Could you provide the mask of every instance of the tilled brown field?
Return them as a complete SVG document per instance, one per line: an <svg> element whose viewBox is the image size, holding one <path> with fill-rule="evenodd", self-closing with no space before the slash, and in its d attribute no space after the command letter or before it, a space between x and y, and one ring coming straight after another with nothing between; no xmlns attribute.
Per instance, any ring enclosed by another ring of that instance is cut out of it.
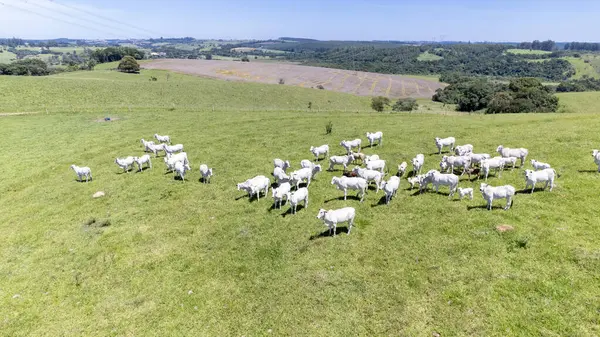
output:
<svg viewBox="0 0 600 337"><path fill-rule="evenodd" d="M321 85L327 90L331 90L365 96L386 96L392 98L412 97L417 98L430 98L438 88L442 88L445 84L423 79L419 79L398 75L392 75L337 69L305 66L281 63L252 62L246 63L229 61L209 60L191 60L166 59L143 63L143 68L169 70L183 73L220 79L277 84L282 79L288 85L311 88Z"/></svg>

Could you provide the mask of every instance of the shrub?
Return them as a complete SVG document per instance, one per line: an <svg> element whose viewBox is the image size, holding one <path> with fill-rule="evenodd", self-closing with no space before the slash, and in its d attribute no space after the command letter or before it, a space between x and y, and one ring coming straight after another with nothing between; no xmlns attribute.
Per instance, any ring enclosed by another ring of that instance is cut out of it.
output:
<svg viewBox="0 0 600 337"><path fill-rule="evenodd" d="M212 54L206 54L205 57L206 60L212 60Z"/></svg>
<svg viewBox="0 0 600 337"><path fill-rule="evenodd" d="M415 99L413 98L403 98L405 99L400 99L396 101L396 103L392 106L392 110L395 111L410 111L418 109L418 105Z"/></svg>
<svg viewBox="0 0 600 337"><path fill-rule="evenodd" d="M322 90L326 89L324 87L324 86L319 84L317 87L317 89Z"/></svg>
<svg viewBox="0 0 600 337"><path fill-rule="evenodd" d="M250 62L250 61L249 59L246 55L242 57L241 60L243 62Z"/></svg>
<svg viewBox="0 0 600 337"><path fill-rule="evenodd" d="M285 80L282 78L280 78L278 82L278 84L282 85L285 84Z"/></svg>
<svg viewBox="0 0 600 337"><path fill-rule="evenodd" d="M312 109L312 102L309 102L308 105L308 109Z"/></svg>
<svg viewBox="0 0 600 337"><path fill-rule="evenodd" d="M139 73L140 69L140 67L137 61L131 56L125 56L121 61L117 67L118 71L128 73Z"/></svg>
<svg viewBox="0 0 600 337"><path fill-rule="evenodd" d="M326 131L327 136L328 135L332 133L332 131L333 125L331 121L327 123L325 127Z"/></svg>
<svg viewBox="0 0 600 337"><path fill-rule="evenodd" d="M373 97L372 100L371 105L372 109L378 112L383 112L385 108L385 106L389 106L390 102L389 98L382 96L376 96L378 97Z"/></svg>

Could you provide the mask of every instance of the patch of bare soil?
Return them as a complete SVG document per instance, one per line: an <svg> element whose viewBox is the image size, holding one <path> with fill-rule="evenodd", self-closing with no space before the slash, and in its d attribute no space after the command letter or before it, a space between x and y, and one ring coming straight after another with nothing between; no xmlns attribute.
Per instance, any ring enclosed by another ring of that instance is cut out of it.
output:
<svg viewBox="0 0 600 337"><path fill-rule="evenodd" d="M320 85L329 90L364 96L384 96L392 98L412 97L417 98L430 98L438 88L444 88L444 84L430 80L413 78L400 75L393 75L297 65L289 63L246 62L214 60L197 60L161 59L142 64L142 68L167 70L194 75L227 80L276 84L282 79L286 85L290 85L308 88L316 88Z"/></svg>

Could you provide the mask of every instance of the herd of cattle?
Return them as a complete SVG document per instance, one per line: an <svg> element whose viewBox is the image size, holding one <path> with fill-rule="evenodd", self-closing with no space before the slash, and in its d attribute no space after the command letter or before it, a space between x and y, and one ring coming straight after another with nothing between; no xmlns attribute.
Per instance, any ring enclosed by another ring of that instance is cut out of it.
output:
<svg viewBox="0 0 600 337"><path fill-rule="evenodd" d="M358 191L357 196L362 203L370 184L375 184L376 193L383 189L386 205L395 196L400 185L400 179L405 173L408 166L406 162L399 163L397 173L384 180L389 168L385 161L377 155L368 156L360 152L362 139L344 140L339 144L345 149L346 155L329 156L329 144L310 148L310 152L314 155L315 161L301 160L299 170L287 173L292 164L288 161L275 158L273 176L277 185L271 190L275 208L281 208L284 198L290 206L291 213L296 214L298 204L303 203L306 209L309 201L309 187L316 174L322 171L321 165L317 164L321 156L329 161L328 171L333 171L336 165L343 166L343 176L334 176L330 183L343 192L346 201L348 191ZM470 179L473 173L487 181L488 176L492 169L499 178L505 167L515 168L518 160L522 168L528 155L528 150L524 148L506 148L501 145L495 150L500 155L492 158L488 153L474 153L472 144L455 146L456 141L454 137L440 138L435 137L435 144L441 156L444 147L448 147L455 155L442 157L439 170L431 170L421 175L425 159L424 154L418 154L412 159L413 173L407 180L412 189L418 184L420 193L427 190L430 183L438 193L440 186L449 186L451 199L457 190L461 198L468 197L473 200L473 188L458 188L460 177L454 174L456 168L460 170L460 176L468 174ZM165 152L164 161L168 171L176 172L183 182L186 172L191 170L188 159L182 144L170 145L170 137L154 134L157 143L140 139L145 152L153 152L156 158L159 152ZM552 192L555 178L560 177L549 164L531 160L533 170L524 170L526 189L530 187L533 194L536 183L545 183L544 189L549 186ZM337 224L347 222L349 235L357 212L352 206L335 210L320 209L317 216L329 229L329 233L335 236ZM482 182L479 189L490 211L494 199L506 199L505 211L510 209L516 190L512 185L494 186ZM254 195L259 199L262 191L267 196L272 180L262 174L238 184L236 189L246 191L251 199ZM152 169L151 156L147 154L140 157L115 158L115 163L127 173L136 164L141 172L144 165ZM78 177L79 181L92 179L91 168L71 165ZM371 133L367 132L366 136L371 148L375 142L381 147L383 140L383 132ZM208 184L214 170L203 163L200 167L201 181ZM600 152L594 149L592 155L600 173ZM352 170L348 170L348 165L357 164ZM306 181L305 187L299 186Z"/></svg>

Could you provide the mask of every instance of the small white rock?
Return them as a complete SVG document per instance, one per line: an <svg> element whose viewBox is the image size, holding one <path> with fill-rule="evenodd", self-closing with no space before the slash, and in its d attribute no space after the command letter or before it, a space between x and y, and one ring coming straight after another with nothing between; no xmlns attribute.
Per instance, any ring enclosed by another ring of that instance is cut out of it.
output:
<svg viewBox="0 0 600 337"><path fill-rule="evenodd" d="M93 198L97 198L105 196L105 193L103 191L100 191L96 192L94 195L93 193Z"/></svg>
<svg viewBox="0 0 600 337"><path fill-rule="evenodd" d="M194 293L192 292L194 291L190 290L188 291L188 295L190 295Z"/></svg>
<svg viewBox="0 0 600 337"><path fill-rule="evenodd" d="M19 298L22 296L19 294L15 294L15 296L14 294L12 298L14 299Z"/></svg>

